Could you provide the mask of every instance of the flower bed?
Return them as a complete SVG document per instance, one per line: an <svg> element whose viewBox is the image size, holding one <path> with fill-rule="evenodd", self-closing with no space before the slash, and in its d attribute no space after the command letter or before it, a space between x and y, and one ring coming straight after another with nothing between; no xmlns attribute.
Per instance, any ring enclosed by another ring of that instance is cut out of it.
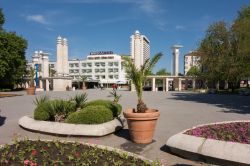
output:
<svg viewBox="0 0 250 166"><path fill-rule="evenodd" d="M216 124L208 125L197 127L193 129L187 131L183 134L186 134L194 136L206 138L220 140L225 141L236 142L246 144L250 144L250 122L229 122L231 123Z"/></svg>
<svg viewBox="0 0 250 166"><path fill-rule="evenodd" d="M114 150L109 150L106 148L101 148L98 146L92 146L88 144L83 144L75 142L44 141L39 140L35 141L27 140L17 141L11 145L6 145L0 149L0 165L16 165L14 166L23 165L31 166L46 165L82 165L149 165L153 164L155 165L159 165L157 162L153 163L142 159L125 152L118 152Z"/></svg>

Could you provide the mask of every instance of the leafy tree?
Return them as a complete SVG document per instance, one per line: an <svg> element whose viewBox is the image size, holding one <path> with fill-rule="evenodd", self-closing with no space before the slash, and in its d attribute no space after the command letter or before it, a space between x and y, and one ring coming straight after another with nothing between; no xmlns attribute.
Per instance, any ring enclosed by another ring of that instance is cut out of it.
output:
<svg viewBox="0 0 250 166"><path fill-rule="evenodd" d="M193 66L188 70L187 75L188 76L200 76L200 70L197 66Z"/></svg>
<svg viewBox="0 0 250 166"><path fill-rule="evenodd" d="M152 70L153 68L161 57L162 57L163 54L162 53L158 53L150 60L151 59L147 59L143 65L142 64L141 68L137 68L131 59L132 58L127 57L123 57L126 63L125 62L125 67L127 75L128 80L131 80L135 87L137 94L138 99L137 110L138 113L143 113L146 111L147 107L145 103L144 103L142 99L143 85L145 84L146 78Z"/></svg>
<svg viewBox="0 0 250 166"><path fill-rule="evenodd" d="M164 76L168 75L171 75L171 73L167 72L168 71L164 68L163 68L156 72L156 75L166 75Z"/></svg>
<svg viewBox="0 0 250 166"><path fill-rule="evenodd" d="M2 27L5 21L3 13L1 7L0 10L0 32L3 28Z"/></svg>
<svg viewBox="0 0 250 166"><path fill-rule="evenodd" d="M221 21L213 24L209 26L208 30L207 30L205 38L202 40L200 46L198 50L198 53L201 57L200 63L201 61L203 75L205 78L207 80L213 85L221 80L225 79L225 73L227 72L227 68L225 67L228 67L226 62L227 57L229 57L231 49L230 42L230 32L225 22Z"/></svg>
<svg viewBox="0 0 250 166"><path fill-rule="evenodd" d="M26 51L27 45L27 41L23 38L19 36L14 32L6 32L5 30L1 29L0 31L0 88L13 88L15 84L21 83L26 70L25 49ZM0 29L1 27L2 29L2 25L4 22L4 17L1 9L0 12Z"/></svg>
<svg viewBox="0 0 250 166"><path fill-rule="evenodd" d="M236 63L234 62L236 70L237 71L235 75L238 76L236 81L239 81L239 79L243 79L250 76L250 6L248 6L241 8L242 9L238 12L238 16L234 22L232 26L232 41L233 47L232 52L234 57L234 61L238 62Z"/></svg>

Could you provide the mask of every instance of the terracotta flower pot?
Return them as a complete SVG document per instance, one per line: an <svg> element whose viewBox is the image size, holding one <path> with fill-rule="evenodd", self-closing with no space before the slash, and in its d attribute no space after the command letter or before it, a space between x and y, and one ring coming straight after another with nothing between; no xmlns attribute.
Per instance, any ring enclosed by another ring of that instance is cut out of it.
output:
<svg viewBox="0 0 250 166"><path fill-rule="evenodd" d="M133 109L128 109L123 112L124 116L127 120L130 136L131 140L136 143L144 144L151 143L153 138L154 132L156 125L158 117L159 119L160 113L158 110L153 109L149 109L144 113L135 113L134 114Z"/></svg>
<svg viewBox="0 0 250 166"><path fill-rule="evenodd" d="M26 89L27 95L35 95L35 89L37 88L33 87L30 87Z"/></svg>

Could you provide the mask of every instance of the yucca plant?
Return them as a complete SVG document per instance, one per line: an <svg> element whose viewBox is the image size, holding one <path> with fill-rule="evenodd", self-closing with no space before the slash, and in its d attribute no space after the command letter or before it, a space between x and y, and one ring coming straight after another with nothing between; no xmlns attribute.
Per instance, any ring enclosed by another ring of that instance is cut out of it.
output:
<svg viewBox="0 0 250 166"><path fill-rule="evenodd" d="M45 95L38 98L37 96L33 102L36 106L37 106L45 102L49 101L49 97Z"/></svg>
<svg viewBox="0 0 250 166"><path fill-rule="evenodd" d="M122 95L120 95L118 94L116 89L113 89L110 93L113 98L114 98L113 102L116 103L118 103Z"/></svg>
<svg viewBox="0 0 250 166"><path fill-rule="evenodd" d="M153 68L159 60L163 55L162 53L159 53L155 55L150 59L147 59L143 65L139 68L136 67L131 58L127 57L123 57L123 58L125 61L125 63L124 63L127 75L127 79L131 81L134 85L136 90L138 99L137 110L138 113L143 113L147 110L147 106L146 105L143 101L142 97L143 87L145 83L146 79L147 76L150 75L151 72Z"/></svg>
<svg viewBox="0 0 250 166"><path fill-rule="evenodd" d="M84 107L85 103L86 105L87 98L87 94L85 93L81 93L83 94L78 94L73 98L70 100L74 102L77 110L79 110Z"/></svg>

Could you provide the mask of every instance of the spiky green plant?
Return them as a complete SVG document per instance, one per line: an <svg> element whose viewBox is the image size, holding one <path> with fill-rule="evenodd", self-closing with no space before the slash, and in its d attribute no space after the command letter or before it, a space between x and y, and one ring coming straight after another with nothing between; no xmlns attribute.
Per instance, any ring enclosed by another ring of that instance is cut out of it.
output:
<svg viewBox="0 0 250 166"><path fill-rule="evenodd" d="M110 93L114 99L113 101L114 103L118 103L122 95L120 95L118 94L116 89L113 89Z"/></svg>
<svg viewBox="0 0 250 166"><path fill-rule="evenodd" d="M30 67L30 69L28 71L30 82L30 87L34 87L34 81L35 73L35 69L32 67Z"/></svg>
<svg viewBox="0 0 250 166"><path fill-rule="evenodd" d="M37 106L49 100L49 97L45 95L44 96L38 97L37 96L33 102L36 106Z"/></svg>
<svg viewBox="0 0 250 166"><path fill-rule="evenodd" d="M77 109L83 108L86 103L87 99L87 94L85 93L81 93L83 94L77 94L74 98L70 99L74 102Z"/></svg>
<svg viewBox="0 0 250 166"><path fill-rule="evenodd" d="M127 75L127 79L131 81L134 85L136 90L138 99L137 110L138 113L143 113L146 111L147 107L145 103L143 102L142 97L143 87L145 83L146 79L146 78L151 72L153 68L159 60L163 55L162 53L159 53L155 55L150 59L147 59L143 65L139 68L136 67L131 58L127 57L123 57L123 58L125 61L125 63L124 63Z"/></svg>

